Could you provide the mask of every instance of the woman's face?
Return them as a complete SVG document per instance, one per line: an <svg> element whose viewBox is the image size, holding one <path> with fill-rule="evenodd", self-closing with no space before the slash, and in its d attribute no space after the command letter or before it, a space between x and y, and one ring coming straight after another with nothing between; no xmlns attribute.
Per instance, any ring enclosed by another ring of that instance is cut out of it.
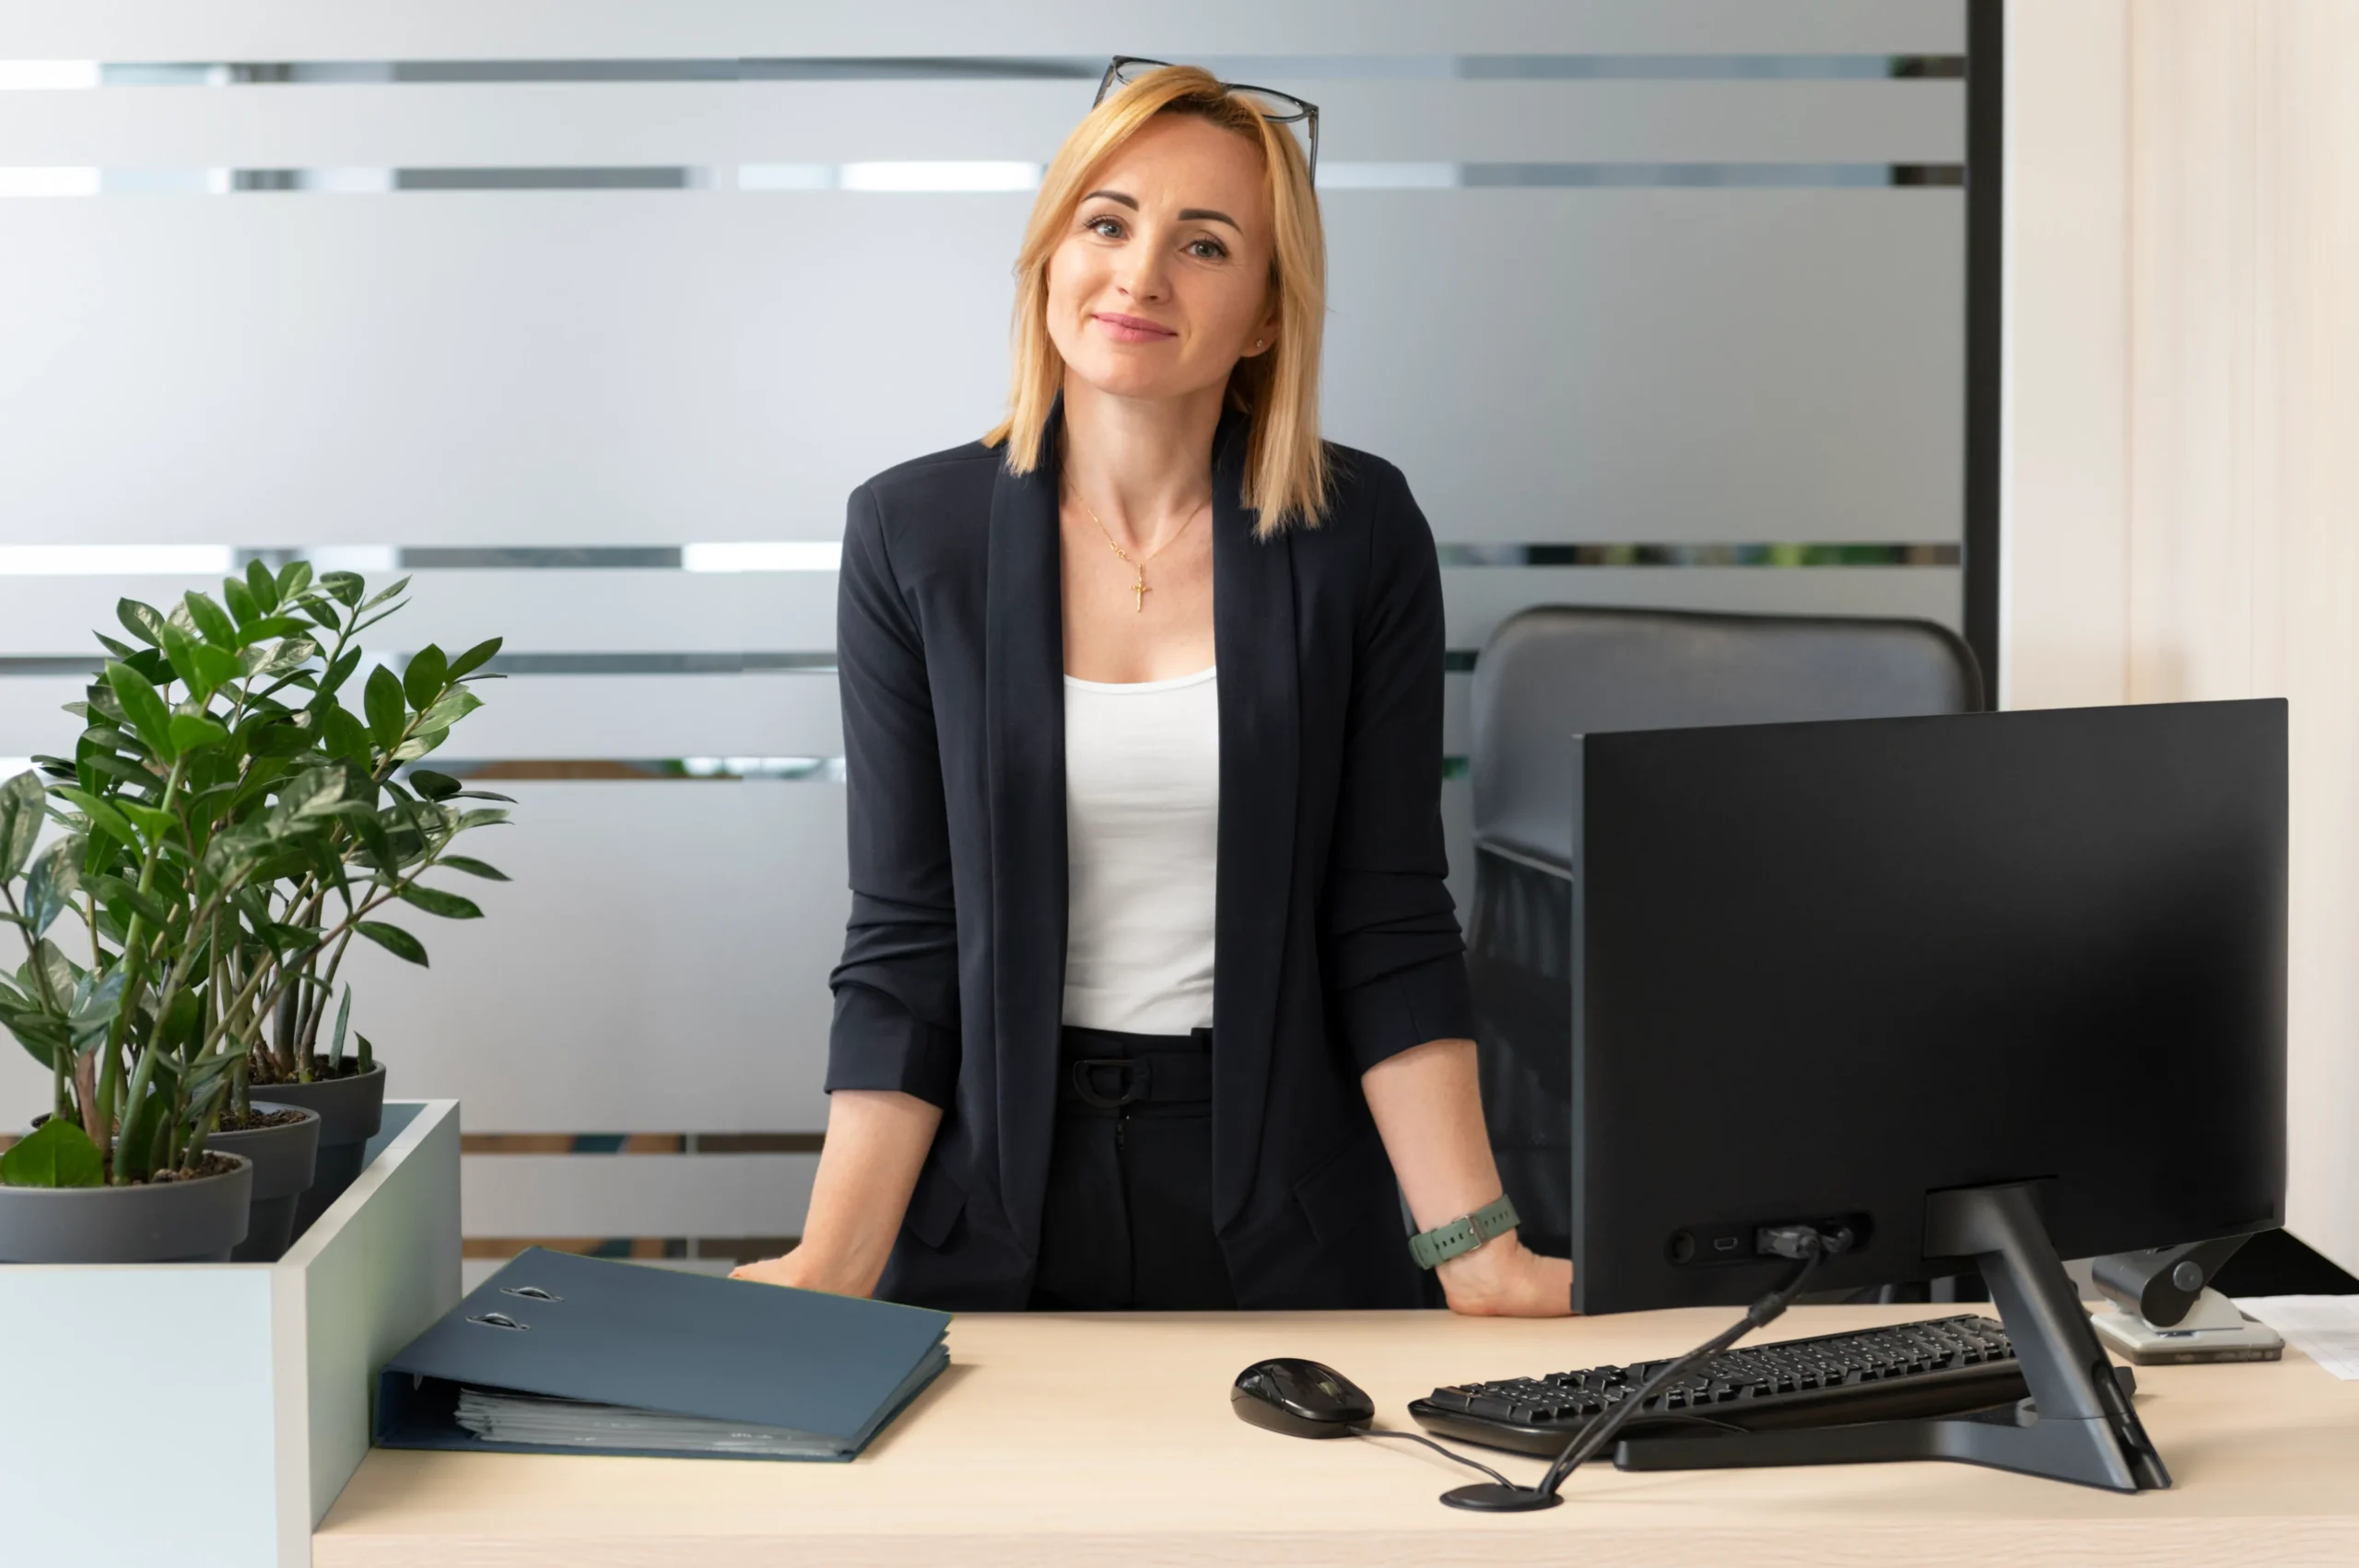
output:
<svg viewBox="0 0 2359 1568"><path fill-rule="evenodd" d="M1164 115L1139 131L1105 167L1078 207L1048 267L1048 330L1071 372L1107 395L1153 400L1180 397L1225 384L1237 360L1274 345L1275 318L1270 284L1273 223L1259 147L1239 134L1191 115Z"/></svg>

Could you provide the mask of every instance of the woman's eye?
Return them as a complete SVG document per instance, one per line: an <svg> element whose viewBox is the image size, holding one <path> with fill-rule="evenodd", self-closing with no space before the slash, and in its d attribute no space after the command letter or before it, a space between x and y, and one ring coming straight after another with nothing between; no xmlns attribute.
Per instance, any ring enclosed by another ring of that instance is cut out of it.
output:
<svg viewBox="0 0 2359 1568"><path fill-rule="evenodd" d="M1226 247L1215 240L1200 239L1191 242L1190 252L1200 259L1210 260L1225 258L1227 253Z"/></svg>
<svg viewBox="0 0 2359 1568"><path fill-rule="evenodd" d="M1105 238L1120 238L1121 227L1119 221L1109 216L1102 216L1090 220L1086 226L1089 231Z"/></svg>

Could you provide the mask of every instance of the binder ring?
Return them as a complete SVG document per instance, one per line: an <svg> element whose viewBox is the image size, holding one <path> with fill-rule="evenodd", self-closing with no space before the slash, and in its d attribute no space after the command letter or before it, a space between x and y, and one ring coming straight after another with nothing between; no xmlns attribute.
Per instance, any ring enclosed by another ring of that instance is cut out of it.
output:
<svg viewBox="0 0 2359 1568"><path fill-rule="evenodd" d="M501 1293L539 1301L551 1303L561 1302L563 1298L536 1286L531 1285L500 1287Z"/></svg>
<svg viewBox="0 0 2359 1568"><path fill-rule="evenodd" d="M466 1321L503 1329L518 1331L528 1331L530 1326L520 1323L501 1313L491 1312L483 1315L470 1316Z"/></svg>

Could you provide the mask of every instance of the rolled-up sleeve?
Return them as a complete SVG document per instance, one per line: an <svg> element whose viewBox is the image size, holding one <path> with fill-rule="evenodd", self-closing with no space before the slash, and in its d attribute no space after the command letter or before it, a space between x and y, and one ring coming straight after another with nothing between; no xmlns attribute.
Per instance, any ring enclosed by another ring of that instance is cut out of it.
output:
<svg viewBox="0 0 2359 1568"><path fill-rule="evenodd" d="M838 660L846 765L848 853L851 903L841 961L830 976L834 1003L825 1088L901 1091L946 1107L954 1097L959 1065L957 933L949 838L934 718L920 623L895 579L876 496L864 485L850 499L839 585Z"/></svg>
<svg viewBox="0 0 2359 1568"><path fill-rule="evenodd" d="M1438 560L1429 527L1397 472L1385 465L1367 475L1373 491L1369 571L1356 645L1336 821L1324 899L1328 965L1336 1016L1351 1054L1363 1071L1392 1055L1434 1039L1472 1037L1473 1023L1462 937L1446 882L1447 860L1440 817L1444 621Z"/></svg>

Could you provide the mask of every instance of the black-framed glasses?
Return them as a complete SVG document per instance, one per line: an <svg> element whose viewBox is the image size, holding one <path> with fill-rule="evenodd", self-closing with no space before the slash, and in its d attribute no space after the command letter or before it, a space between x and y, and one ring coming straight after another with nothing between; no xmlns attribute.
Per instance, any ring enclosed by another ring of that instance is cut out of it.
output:
<svg viewBox="0 0 2359 1568"><path fill-rule="evenodd" d="M1288 93L1250 84L1219 81L1218 86L1224 92L1242 96L1256 105L1266 119L1284 125L1302 124L1308 144L1308 174L1315 186L1318 143L1319 107ZM1169 67L1173 63L1137 57L1114 55L1100 79L1093 108L1118 87L1127 87L1152 71Z"/></svg>

